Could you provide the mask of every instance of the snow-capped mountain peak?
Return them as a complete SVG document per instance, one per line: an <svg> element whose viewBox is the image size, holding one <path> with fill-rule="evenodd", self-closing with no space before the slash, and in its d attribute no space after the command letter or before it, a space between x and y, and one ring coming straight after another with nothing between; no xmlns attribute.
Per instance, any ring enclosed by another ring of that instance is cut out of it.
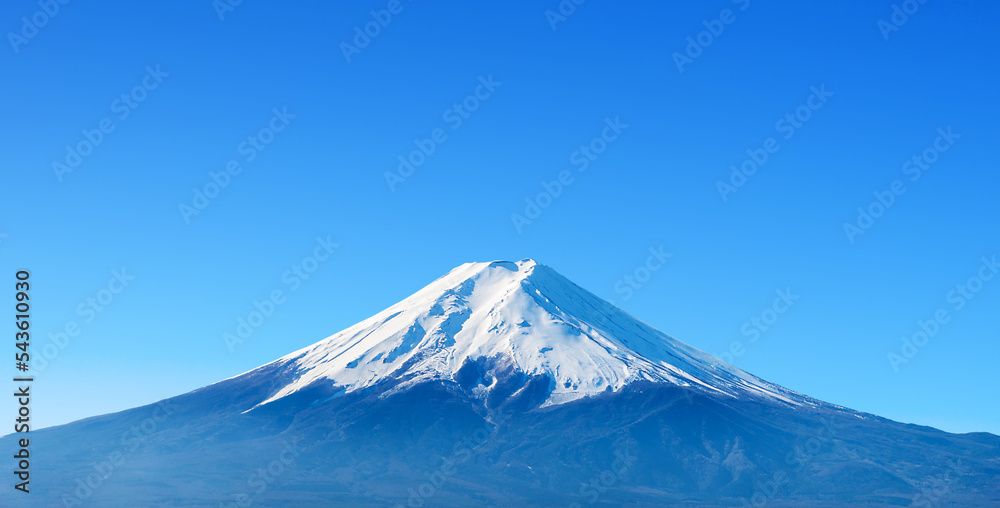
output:
<svg viewBox="0 0 1000 508"><path fill-rule="evenodd" d="M667 336L576 285L546 266L529 259L517 262L503 261L463 264L406 299L365 320L315 344L277 360L295 373L292 379L258 407L319 383L329 383L346 393L394 380L393 392L424 381L456 382L470 364L483 368L473 392L486 398L502 376L548 377L550 387L543 405L559 404L606 391L617 391L627 384L641 380L678 385L734 397L764 397L794 404L811 404L813 400L760 379Z"/></svg>

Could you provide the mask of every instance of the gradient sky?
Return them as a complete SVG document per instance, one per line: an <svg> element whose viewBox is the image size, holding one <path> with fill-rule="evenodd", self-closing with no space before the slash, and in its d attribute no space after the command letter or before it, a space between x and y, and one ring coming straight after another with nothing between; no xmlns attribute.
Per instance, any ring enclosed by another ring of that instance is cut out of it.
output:
<svg viewBox="0 0 1000 508"><path fill-rule="evenodd" d="M15 269L31 269L35 367L51 352L32 389L34 424L47 426L149 403L248 371L374 314L464 262L534 258L663 331L712 354L740 351L733 364L807 395L863 411L956 432L1000 431L1000 386L992 377L1000 350L1000 280L974 281L972 299L949 293L980 274L983 259L1000 254L996 161L998 100L995 64L998 45L992 26L1000 5L930 1L904 19L889 1L761 2L720 0L679 5L586 1L559 19L559 2L243 2L220 16L211 0L168 2L69 2L49 17L34 0L0 5L7 46L0 50L2 79L0 270L12 303ZM263 324L231 351L222 338L275 289L286 298ZM896 370L888 359L941 308L949 320ZM896 181L906 190L858 236L843 230ZM723 198L719 187L738 165L768 147L767 161ZM214 181L234 159L239 171L198 214L182 213ZM340 246L305 281L291 272L327 238ZM86 130L98 142L70 173L52 166L67 163L67 146L88 148ZM398 171L400 155L421 162L390 187L385 173ZM511 214L526 214L527 200L547 205L518 231ZM276 119L251 159L248 138L271 126L275 108L295 118ZM663 267L644 276L649 249L671 253ZM770 314L778 289L799 297L785 312ZM753 318L774 321L752 341ZM67 324L79 334L56 345ZM134 277L122 290L112 271ZM561 174L573 183L546 192ZM629 274L645 281L625 291ZM15 415L8 396L0 415Z"/></svg>

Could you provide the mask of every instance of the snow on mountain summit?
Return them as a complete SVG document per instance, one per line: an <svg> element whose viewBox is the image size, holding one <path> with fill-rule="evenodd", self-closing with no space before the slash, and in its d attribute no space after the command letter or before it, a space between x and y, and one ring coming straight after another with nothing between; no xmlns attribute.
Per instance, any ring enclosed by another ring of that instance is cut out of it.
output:
<svg viewBox="0 0 1000 508"><path fill-rule="evenodd" d="M812 401L808 398L757 378L662 333L569 281L547 266L528 259L516 262L465 263L407 298L377 314L326 339L277 360L295 372L293 379L260 405L266 404L318 383L328 383L349 392L390 380L395 382L393 392L431 379L454 383L467 363L483 362L528 376L544 375L550 379L550 391L543 405L560 404L609 390L617 391L627 384L641 380L678 385L734 397L764 397L798 405ZM486 375L476 392L485 397L497 383L495 376Z"/></svg>

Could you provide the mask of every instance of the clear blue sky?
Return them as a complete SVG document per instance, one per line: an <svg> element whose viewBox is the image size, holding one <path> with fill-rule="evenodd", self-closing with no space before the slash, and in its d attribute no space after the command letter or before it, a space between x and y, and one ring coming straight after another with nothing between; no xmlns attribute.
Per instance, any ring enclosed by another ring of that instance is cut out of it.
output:
<svg viewBox="0 0 1000 508"><path fill-rule="evenodd" d="M983 258L999 254L997 40L990 25L1000 6L929 1L904 19L889 0L785 3L720 0L680 6L586 1L559 19L559 2L267 2L247 0L220 15L211 0L169 2L69 2L50 17L36 1L18 0L0 6L7 46L0 48L2 73L0 272L12 302L15 269L31 269L35 358L58 351L37 375L33 407L36 425L51 425L152 402L244 372L347 327L408 295L462 262L533 257L660 329L707 352L721 355L736 345L735 365L805 394L863 411L955 431L1000 431L1000 385L992 378L1000 349L1000 279L973 283L972 300L949 293L979 274ZM222 338L276 289L284 302L232 353ZM887 357L943 308L948 321L895 370ZM844 232L896 179L899 195L860 235ZM327 237L340 246L305 280L291 271ZM662 246L670 258L646 279L648 249ZM749 157L768 158L746 181L730 174ZM784 313L769 313L779 289L799 297ZM59 348L51 338L69 324L78 334ZM401 156L414 162L401 181L385 175L399 170ZM753 340L753 317L774 322ZM195 187L216 197L196 203ZM128 286L109 280L124 268ZM573 179L559 191L550 183L561 177ZM525 199L547 206L536 216ZM226 186L215 195L212 175ZM646 281L629 286L628 273Z"/></svg>

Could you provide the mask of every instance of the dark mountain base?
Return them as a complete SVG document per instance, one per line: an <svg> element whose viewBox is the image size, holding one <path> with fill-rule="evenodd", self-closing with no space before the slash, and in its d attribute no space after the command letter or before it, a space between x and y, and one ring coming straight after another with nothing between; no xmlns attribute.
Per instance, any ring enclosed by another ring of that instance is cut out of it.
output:
<svg viewBox="0 0 1000 508"><path fill-rule="evenodd" d="M956 435L829 407L803 409L763 402L733 401L664 385L634 384L622 391L547 408L536 408L537 391L546 391L546 379L521 379L509 398L483 406L461 385L428 383L382 398L386 386L362 395L316 386L244 414L240 413L271 394L279 381L266 370L256 372L256 383L226 381L158 404L32 433L33 458L32 494L0 494L2 506L226 506L801 506L1000 506L1000 438L990 434ZM13 435L0 440L3 453L13 452Z"/></svg>

